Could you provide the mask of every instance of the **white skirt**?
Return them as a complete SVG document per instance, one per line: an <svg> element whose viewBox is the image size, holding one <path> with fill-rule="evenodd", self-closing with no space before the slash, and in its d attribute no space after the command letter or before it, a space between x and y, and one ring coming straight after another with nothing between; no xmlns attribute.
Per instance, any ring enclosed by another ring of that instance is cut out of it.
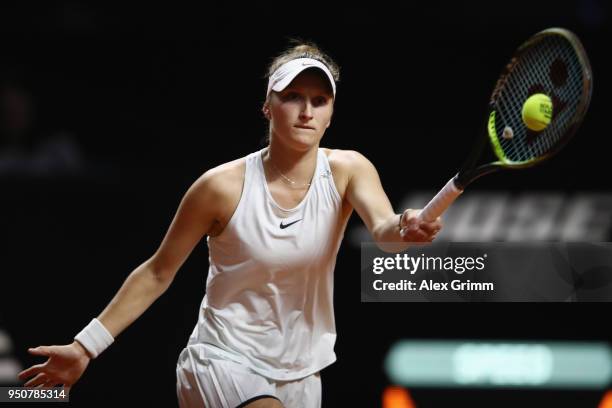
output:
<svg viewBox="0 0 612 408"><path fill-rule="evenodd" d="M177 397L181 408L237 408L261 398L275 398L281 401L285 408L320 408L322 391L320 375L317 373L295 381L277 381L266 378L243 365L223 358L202 344L187 346L181 353L178 359L176 371L177 375Z"/></svg>

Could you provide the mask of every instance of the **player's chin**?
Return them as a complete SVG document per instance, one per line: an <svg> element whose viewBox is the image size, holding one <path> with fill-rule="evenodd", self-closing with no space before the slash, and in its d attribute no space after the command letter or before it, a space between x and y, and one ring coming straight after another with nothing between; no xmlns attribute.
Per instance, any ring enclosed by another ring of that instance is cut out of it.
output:
<svg viewBox="0 0 612 408"><path fill-rule="evenodd" d="M314 146L318 144L322 138L322 134L314 130L306 129L302 129L296 128L296 131L292 132L292 139L296 145L300 145L304 148L309 148Z"/></svg>

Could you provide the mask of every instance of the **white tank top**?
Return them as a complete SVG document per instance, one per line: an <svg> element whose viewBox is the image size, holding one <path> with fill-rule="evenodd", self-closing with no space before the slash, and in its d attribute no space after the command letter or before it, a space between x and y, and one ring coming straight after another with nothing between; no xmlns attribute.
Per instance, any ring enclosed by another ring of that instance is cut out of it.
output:
<svg viewBox="0 0 612 408"><path fill-rule="evenodd" d="M238 206L222 233L208 239L210 265L206 285L206 290L197 324L189 340L189 345L201 345L208 352L242 363L261 375L274 380L289 381L305 377L317 372L335 361L334 347L336 336L333 303L333 274L336 258L347 222L341 215L341 198L335 186L328 160L323 150L318 149L316 170L308 192L300 203L292 209L284 209L275 202L267 186L262 159L263 149L247 156L243 190Z"/></svg>

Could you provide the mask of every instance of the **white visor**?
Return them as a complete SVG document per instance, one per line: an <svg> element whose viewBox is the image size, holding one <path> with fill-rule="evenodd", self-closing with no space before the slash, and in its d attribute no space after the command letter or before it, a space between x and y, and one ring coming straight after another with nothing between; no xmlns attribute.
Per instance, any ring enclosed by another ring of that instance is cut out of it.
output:
<svg viewBox="0 0 612 408"><path fill-rule="evenodd" d="M335 97L336 89L335 82L333 76L325 64L317 60L310 58L299 58L290 61L282 65L270 76L266 95L269 95L272 90L279 92L286 88L296 76L306 69L313 68L319 68L325 73L332 87L334 97Z"/></svg>

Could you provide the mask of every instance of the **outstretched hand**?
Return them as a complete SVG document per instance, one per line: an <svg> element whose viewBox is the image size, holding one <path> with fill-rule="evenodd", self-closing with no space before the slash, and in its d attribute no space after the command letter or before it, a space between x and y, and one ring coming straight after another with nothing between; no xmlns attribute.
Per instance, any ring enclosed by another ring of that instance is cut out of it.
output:
<svg viewBox="0 0 612 408"><path fill-rule="evenodd" d="M90 361L90 357L82 346L76 341L71 344L58 346L42 346L28 349L29 353L37 356L48 357L47 361L43 363L34 365L18 374L21 381L31 378L23 385L27 387L52 387L57 385L61 385L68 388L78 381L87 367Z"/></svg>
<svg viewBox="0 0 612 408"><path fill-rule="evenodd" d="M442 223L439 216L435 221L429 222L420 219L419 215L421 210L408 209L404 211L400 224L400 234L404 242L432 242L442 227Z"/></svg>

